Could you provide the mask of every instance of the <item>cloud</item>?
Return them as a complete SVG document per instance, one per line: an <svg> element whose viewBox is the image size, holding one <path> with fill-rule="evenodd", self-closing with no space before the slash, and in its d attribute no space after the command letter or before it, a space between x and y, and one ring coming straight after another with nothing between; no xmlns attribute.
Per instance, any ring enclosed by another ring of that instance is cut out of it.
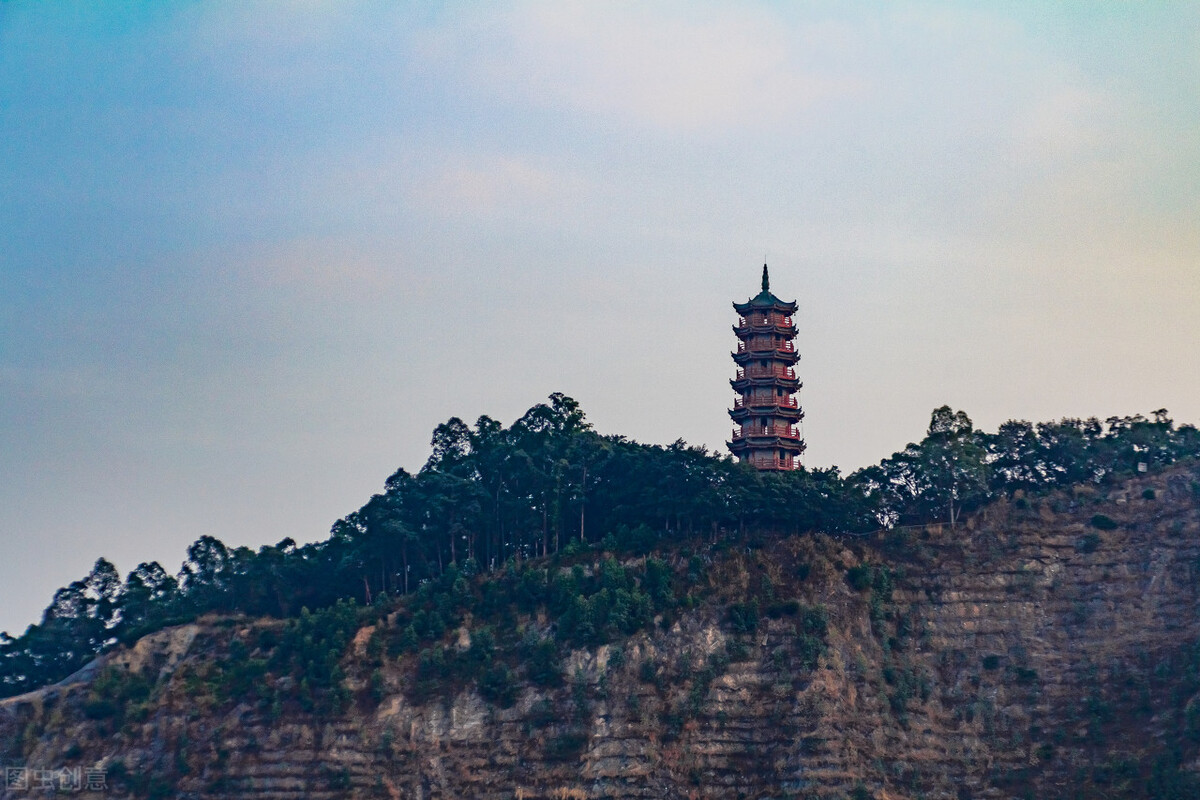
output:
<svg viewBox="0 0 1200 800"><path fill-rule="evenodd" d="M1137 152L1142 133L1137 131L1138 121L1130 117L1128 110L1131 98L1121 97L1118 91L1085 74L1076 64L1043 53L1040 57L1026 56L1029 63L1020 65L1024 71L1010 107L1011 118L1006 121L1007 145L1001 152L1037 176L1045 168L1053 172L1072 169L1085 162L1099 163Z"/></svg>
<svg viewBox="0 0 1200 800"><path fill-rule="evenodd" d="M471 214L488 216L539 209L548 214L554 207L560 210L586 190L586 183L580 176L540 166L519 157L501 156L497 157L460 158L437 169L427 183L414 189L418 201L426 208L443 215Z"/></svg>
<svg viewBox="0 0 1200 800"><path fill-rule="evenodd" d="M360 247L355 242L342 239L312 237L302 237L261 245L247 253L225 255L248 286L257 286L269 290L283 289L318 298L361 296L393 288L407 265L403 257L385 247Z"/></svg>
<svg viewBox="0 0 1200 800"><path fill-rule="evenodd" d="M255 3L218 3L183 9L172 27L172 35L186 42L191 53L207 71L218 71L261 89L287 95L344 71L349 54L348 42L362 36L360 17L367 9L360 3L340 3L323 0L288 1L269 0Z"/></svg>
<svg viewBox="0 0 1200 800"><path fill-rule="evenodd" d="M504 17L439 34L424 39L424 56L457 61L471 82L507 100L547 108L567 107L580 112L669 130L693 131L708 127L755 126L785 118L827 99L859 92L861 85L853 78L813 66L816 54L843 48L854 38L849 29L829 22L796 27L753 8L734 10L687 6L674 9L635 5L542 4L523 7Z"/></svg>

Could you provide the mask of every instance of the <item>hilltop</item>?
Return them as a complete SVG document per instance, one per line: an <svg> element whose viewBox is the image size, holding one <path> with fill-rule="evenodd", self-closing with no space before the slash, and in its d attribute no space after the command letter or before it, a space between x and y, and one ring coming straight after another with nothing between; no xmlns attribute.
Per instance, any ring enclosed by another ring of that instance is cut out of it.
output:
<svg viewBox="0 0 1200 800"><path fill-rule="evenodd" d="M1193 797L1200 730L1200 621L1196 613L1200 534L1197 469L1189 465L1112 486L993 503L958 526L930 525L847 541L818 534L726 542L691 541L653 556L626 558L599 549L515 568L488 579L456 577L444 609L453 621L433 645L408 642L411 628L446 596L435 592L393 609L340 607L291 622L215 615L162 631L107 656L81 680L0 703L0 741L10 742L7 762L101 764L117 794L211 797L878 797ZM622 592L646 597L652 617L617 631L571 633L561 648L553 643L566 615L542 590L570 581L588 608ZM307 642L343 647L328 672L310 664L294 675L274 665L294 663ZM497 587L537 586L527 601L488 603Z"/></svg>
<svg viewBox="0 0 1200 800"><path fill-rule="evenodd" d="M105 594L86 581L59 594L41 626L6 644L6 676L22 679L19 659L49 651L82 670L0 702L0 762L37 768L79 765L105 771L112 795L216 797L808 797L812 798L1193 797L1200 735L1200 623L1196 611L1200 542L1200 472L1193 453L1195 430L1165 418L1008 425L992 435L977 432L961 412L935 411L927 438L877 466L844 478L835 471L763 475L686 446L654 448L592 433L568 398L555 397L506 430L483 419L473 429L453 420L435 432L433 456L419 475L398 472L364 508L337 523L329 542L239 552L214 540L197 543L178 581L161 581L154 596L131 594L141 577Z"/></svg>

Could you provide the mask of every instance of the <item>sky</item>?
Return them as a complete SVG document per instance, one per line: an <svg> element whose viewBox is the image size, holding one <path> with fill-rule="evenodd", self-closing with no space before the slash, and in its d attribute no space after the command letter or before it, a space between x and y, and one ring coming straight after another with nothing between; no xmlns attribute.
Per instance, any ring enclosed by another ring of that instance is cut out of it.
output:
<svg viewBox="0 0 1200 800"><path fill-rule="evenodd" d="M1200 423L1200 11L1198 3L741 3L47 2L0 0L0 630L21 633L61 587L107 556L123 573L145 560L176 570L190 541L209 533L234 546L323 539L336 519L360 507L397 467L420 468L438 422L489 414L507 424L555 390L577 398L596 429L658 444L681 439L721 451L730 430L733 302L755 295L766 260L777 296L797 300L808 465L855 470L920 439L934 407L950 403L990 431L1006 420L1125 415L1167 407L1178 422Z"/></svg>

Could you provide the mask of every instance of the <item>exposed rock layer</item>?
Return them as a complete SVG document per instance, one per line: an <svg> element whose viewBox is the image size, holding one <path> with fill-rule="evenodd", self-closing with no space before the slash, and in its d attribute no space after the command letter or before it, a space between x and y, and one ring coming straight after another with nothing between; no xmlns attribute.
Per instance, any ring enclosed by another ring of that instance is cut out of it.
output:
<svg viewBox="0 0 1200 800"><path fill-rule="evenodd" d="M1093 490L992 506L958 528L936 527L862 540L797 537L749 550L742 543L713 554L700 604L659 628L622 642L620 660L609 646L570 654L567 686L549 691L524 686L513 708L494 708L472 688L415 703L404 690L411 678L411 661L388 660L382 701L365 700L365 676L354 669L369 634L360 635L346 660L358 700L336 718L319 718L290 707L278 715L197 695L187 667L211 658L236 627L271 624L209 620L156 634L103 661L158 680L151 706L139 722L88 719L82 710L97 669L31 695L0 701L0 763L43 769L72 764L125 770L130 777L111 776L109 797L131 786L160 796L290 798L359 797L403 798L798 797L954 798L1057 797L1112 763L1142 775L1157 754L1182 749L1184 768L1194 768L1195 745L1185 734L1193 687L1179 675L1199 634L1200 517L1195 472L1179 468L1114 490ZM763 618L756 634L736 635L727 621L726 605L768 586L776 598L824 605L830 614L827 644L815 670L806 668L794 617ZM863 562L892 565L894 588L852 589L845 571ZM700 675L711 654L720 664L705 687ZM1089 523L1099 513L1119 525L1102 531ZM0 797L43 796L10 789Z"/></svg>

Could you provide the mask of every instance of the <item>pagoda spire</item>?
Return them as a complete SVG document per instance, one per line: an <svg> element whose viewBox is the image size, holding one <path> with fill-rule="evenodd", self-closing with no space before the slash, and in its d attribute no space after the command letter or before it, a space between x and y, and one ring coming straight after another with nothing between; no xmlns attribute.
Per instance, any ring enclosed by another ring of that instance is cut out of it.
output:
<svg viewBox="0 0 1200 800"><path fill-rule="evenodd" d="M765 293L769 291L769 281L768 268L766 263L764 263L762 275L762 289Z"/></svg>

